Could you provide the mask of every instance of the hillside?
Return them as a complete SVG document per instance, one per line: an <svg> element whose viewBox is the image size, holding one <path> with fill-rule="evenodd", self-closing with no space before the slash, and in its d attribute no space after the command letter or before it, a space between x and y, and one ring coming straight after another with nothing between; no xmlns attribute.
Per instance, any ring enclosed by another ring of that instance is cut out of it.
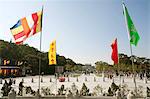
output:
<svg viewBox="0 0 150 99"><path fill-rule="evenodd" d="M42 62L41 68L41 72L44 72L44 74L52 74L54 71L54 66L49 66L48 63L48 52L41 52L37 49L26 44L24 45L17 45L11 42L7 42L7 41L0 40L0 54L1 62L0 64L2 65L4 64L4 60L10 61L7 65L14 66L19 65L21 67L25 67L23 66L31 68L33 74L38 74L39 61L40 55L41 53L41 64ZM76 63L72 60L68 58L66 58L63 56L57 54L57 66L65 66L66 64L75 65Z"/></svg>

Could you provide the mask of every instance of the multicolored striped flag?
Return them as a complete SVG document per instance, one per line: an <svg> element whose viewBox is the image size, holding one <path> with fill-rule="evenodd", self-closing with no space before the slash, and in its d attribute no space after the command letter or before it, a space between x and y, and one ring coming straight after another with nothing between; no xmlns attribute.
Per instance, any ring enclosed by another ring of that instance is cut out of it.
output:
<svg viewBox="0 0 150 99"><path fill-rule="evenodd" d="M56 40L52 41L52 43L50 45L49 54L48 55L49 61L49 65L56 65Z"/></svg>
<svg viewBox="0 0 150 99"><path fill-rule="evenodd" d="M10 29L15 40L15 43L18 44L22 44L24 40L25 40L29 37L41 31L42 29L42 12L44 11L40 11L35 13L34 13L31 15L27 17L25 17L19 20L18 21L15 25L11 28Z"/></svg>
<svg viewBox="0 0 150 99"><path fill-rule="evenodd" d="M117 42L117 38L116 38L111 45L112 49L112 53L111 57L114 62L114 64L118 64L119 60L118 62L119 58L118 60L118 51Z"/></svg>

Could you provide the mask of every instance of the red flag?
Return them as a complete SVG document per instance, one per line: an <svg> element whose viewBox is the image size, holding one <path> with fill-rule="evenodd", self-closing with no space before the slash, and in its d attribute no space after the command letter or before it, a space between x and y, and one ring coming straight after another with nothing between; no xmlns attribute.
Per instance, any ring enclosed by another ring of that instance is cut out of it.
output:
<svg viewBox="0 0 150 99"><path fill-rule="evenodd" d="M118 51L117 42L117 38L116 38L111 45L112 49L112 53L111 57L114 62L114 64L118 64Z"/></svg>
<svg viewBox="0 0 150 99"><path fill-rule="evenodd" d="M34 35L42 30L42 15L43 11L39 11L35 13L34 13L29 16L22 18L19 20L18 21L15 25L11 28L10 29L15 40L16 44L22 44L23 42L24 41L31 36Z"/></svg>

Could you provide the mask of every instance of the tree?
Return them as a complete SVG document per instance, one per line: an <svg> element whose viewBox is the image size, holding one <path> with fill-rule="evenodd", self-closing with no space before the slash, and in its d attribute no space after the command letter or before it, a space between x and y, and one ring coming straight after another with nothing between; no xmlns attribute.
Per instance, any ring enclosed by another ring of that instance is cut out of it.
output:
<svg viewBox="0 0 150 99"><path fill-rule="evenodd" d="M60 66L64 66L66 63L66 58L63 56L61 56L57 55L57 65Z"/></svg>
<svg viewBox="0 0 150 99"><path fill-rule="evenodd" d="M96 70L99 72L101 72L105 70L109 70L110 66L109 68L110 65L107 63L102 61L98 61L94 64L96 65Z"/></svg>

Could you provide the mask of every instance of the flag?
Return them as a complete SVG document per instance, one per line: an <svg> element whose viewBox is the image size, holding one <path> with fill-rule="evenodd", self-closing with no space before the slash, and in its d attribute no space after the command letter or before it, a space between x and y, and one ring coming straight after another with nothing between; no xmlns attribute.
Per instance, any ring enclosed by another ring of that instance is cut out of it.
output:
<svg viewBox="0 0 150 99"><path fill-rule="evenodd" d="M56 65L56 40L52 41L52 43L50 44L49 55L48 53L49 61L49 65Z"/></svg>
<svg viewBox="0 0 150 99"><path fill-rule="evenodd" d="M123 9L125 18L127 25L127 29L129 33L130 40L130 44L132 44L136 46L137 46L138 42L140 39L140 37L136 29L130 16L129 15L128 11L124 3L123 2L123 7L124 11Z"/></svg>
<svg viewBox="0 0 150 99"><path fill-rule="evenodd" d="M27 17L25 17L19 20L18 21L12 28L10 28L12 34L15 40L16 44L22 44L24 40L25 40L29 37L41 31L42 29L42 12L44 11L40 11L35 13L34 13Z"/></svg>
<svg viewBox="0 0 150 99"><path fill-rule="evenodd" d="M118 64L118 59L119 61L118 56L118 51L117 42L117 38L116 38L111 45L112 49L112 53L111 57L114 62L114 64Z"/></svg>

